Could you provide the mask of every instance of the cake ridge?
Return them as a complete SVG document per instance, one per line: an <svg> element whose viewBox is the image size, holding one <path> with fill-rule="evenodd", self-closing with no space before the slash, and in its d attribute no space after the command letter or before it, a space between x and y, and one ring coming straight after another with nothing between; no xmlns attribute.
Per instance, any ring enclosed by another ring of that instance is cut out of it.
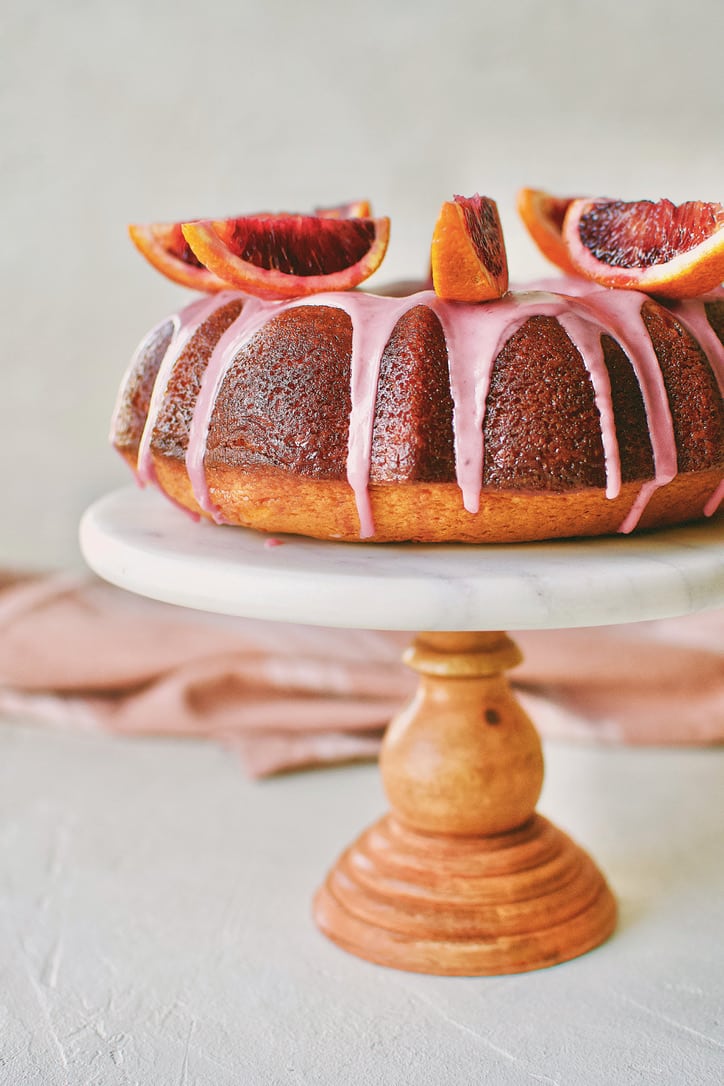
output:
<svg viewBox="0 0 724 1086"><path fill-rule="evenodd" d="M200 508L211 515L216 522L223 523L223 518L211 500L204 470L204 462L209 426L218 394L229 367L239 352L270 319L269 308L278 309L284 304L277 302L270 303L254 298L248 298L244 302L241 312L219 338L213 349L201 379L201 385L192 415L185 461L194 496Z"/></svg>
<svg viewBox="0 0 724 1086"><path fill-rule="evenodd" d="M236 294L224 291L209 297L205 296L196 300L171 317L173 327L172 336L158 372L144 429L140 440L136 473L138 481L142 484L156 482L156 476L151 449L153 433L162 405L168 380L175 365L185 348L202 325Z"/></svg>
<svg viewBox="0 0 724 1086"><path fill-rule="evenodd" d="M706 311L706 301L724 301L724 289L711 298L683 299L668 303L666 307L699 344L709 362L718 384L720 392L724 397L724 346L710 323Z"/></svg>
<svg viewBox="0 0 724 1086"><path fill-rule="evenodd" d="M644 482L631 509L619 528L620 533L627 534L637 526L642 514L655 491L673 479L677 473L677 450L670 405L660 364L642 315L643 305L649 300L647 295L634 291L618 292L614 297L615 305L611 304L612 294L603 289L579 299L579 304L591 308L598 317L606 321L606 331L619 342L633 365L643 397L654 458L654 477Z"/></svg>

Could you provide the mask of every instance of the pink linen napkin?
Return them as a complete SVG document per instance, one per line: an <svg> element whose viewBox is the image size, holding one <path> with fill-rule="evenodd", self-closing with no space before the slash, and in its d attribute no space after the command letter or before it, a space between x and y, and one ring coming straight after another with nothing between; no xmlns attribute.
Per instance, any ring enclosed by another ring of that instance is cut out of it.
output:
<svg viewBox="0 0 724 1086"><path fill-rule="evenodd" d="M411 634L320 628L207 615L133 596L90 576L63 573L40 576L0 574L0 710L54 724L135 734L167 734L218 739L238 749L250 775L261 776L298 767L373 757L377 752L385 724L415 688L416 676L400 662L401 650L411 641ZM521 700L544 735L636 744L711 744L724 740L724 611L714 611L679 619L595 629L514 633L526 659L511 675Z"/></svg>

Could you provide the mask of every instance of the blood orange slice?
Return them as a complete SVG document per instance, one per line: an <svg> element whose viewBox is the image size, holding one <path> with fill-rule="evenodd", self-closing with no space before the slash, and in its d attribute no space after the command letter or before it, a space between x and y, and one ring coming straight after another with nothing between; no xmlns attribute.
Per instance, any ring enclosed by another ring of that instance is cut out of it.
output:
<svg viewBox="0 0 724 1086"><path fill-rule="evenodd" d="M470 198L457 196L443 205L434 230L431 248L432 277L434 289L439 297L450 301L478 302L500 297L508 288L508 275L507 258L497 206L492 199L476 195Z"/></svg>
<svg viewBox="0 0 724 1086"><path fill-rule="evenodd" d="M689 202L677 206L668 200L626 202L608 199L574 200L566 213L563 229L563 238L570 258L578 274L609 287L632 289L671 298L693 297L708 291L724 281L724 206L717 203Z"/></svg>
<svg viewBox="0 0 724 1086"><path fill-rule="evenodd" d="M175 282L203 292L217 292L228 288L228 284L204 267L196 257L183 236L180 222L162 224L132 225L128 227L130 237L136 246L153 267Z"/></svg>
<svg viewBox="0 0 724 1086"><path fill-rule="evenodd" d="M565 215L574 198L554 196L544 191L528 188L524 188L518 191L517 200L518 212L529 233L544 256L567 274L578 275L568 254L562 235L562 228Z"/></svg>
<svg viewBox="0 0 724 1086"><path fill-rule="evenodd" d="M276 215L263 214L223 220L204 220L183 225L183 233L192 250L204 266L227 283L249 294L268 299L282 299L321 292L351 289L366 279L379 267L388 246L389 218L344 218L282 214Z"/></svg>

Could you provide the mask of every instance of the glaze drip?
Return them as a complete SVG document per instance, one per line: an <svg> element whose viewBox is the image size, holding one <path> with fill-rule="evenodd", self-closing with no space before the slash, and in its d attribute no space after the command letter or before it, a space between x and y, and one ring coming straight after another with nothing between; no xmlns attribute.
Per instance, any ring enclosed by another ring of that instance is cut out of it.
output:
<svg viewBox="0 0 724 1086"><path fill-rule="evenodd" d="M704 515L708 517L713 515L718 509L724 498L724 480L722 480L710 497L704 507Z"/></svg>
<svg viewBox="0 0 724 1086"><path fill-rule="evenodd" d="M709 322L706 312L706 303L712 301L724 301L724 290L720 289L702 298L676 301L668 304L668 308L689 333L697 340L708 360L717 381L720 392L724 397L724 346ZM705 504L703 512L705 516L712 516L717 510L724 499L724 481L723 479Z"/></svg>
<svg viewBox="0 0 724 1086"><path fill-rule="evenodd" d="M219 339L205 368L191 423L185 465L198 506L220 523L223 519L209 492L204 465L209 430L218 394L234 360L266 323L283 311L304 306L330 306L346 312L353 328L350 366L351 404L347 458L347 480L355 495L362 539L375 535L368 487L376 397L382 356L400 318L419 305L429 307L439 319L446 342L452 400L456 477L465 510L478 512L484 465L484 421L493 366L505 343L534 315L555 317L580 355L589 375L600 420L608 499L615 499L621 490L621 466L610 384L601 337L608 334L622 346L634 370L642 393L654 458L654 477L643 483L634 503L618 531L632 532L655 491L670 481L677 473L677 454L672 419L662 373L641 312L648 296L632 291L607 291L579 280L563 279L536 283L540 289L513 292L493 303L474 305L443 301L428 289L400 299L357 292L320 294L284 302L245 298L242 312ZM174 333L160 366L139 448L137 474L140 483L156 481L150 447L172 369L195 333L218 308L241 296L234 291L195 301L174 318ZM708 322L703 300L671 303L669 309L702 345L722 390L724 386L724 348ZM705 512L713 513L724 496L722 483L708 501Z"/></svg>
<svg viewBox="0 0 724 1086"><path fill-rule="evenodd" d="M351 409L348 441L347 480L354 493L360 524L360 539L374 536L374 525L368 488L376 397L381 363L384 351L399 319L417 303L410 298L384 300L390 303L381 309L379 296L350 292L316 296L295 301L291 307L302 305L332 305L346 312L352 324L352 349L350 365Z"/></svg>
<svg viewBox="0 0 724 1086"><path fill-rule="evenodd" d="M636 526L655 491L673 479L677 473L677 452L671 413L662 372L641 312L649 296L635 291L619 291L615 293L601 289L580 299L578 304L589 308L601 322L602 328L618 341L633 365L642 394L654 457L654 477L643 484L632 507L618 530L624 534L630 533Z"/></svg>
<svg viewBox="0 0 724 1086"><path fill-rule="evenodd" d="M173 326L172 336L161 363L154 386L148 413L140 443L136 473L138 481L143 485L157 481L151 453L151 443L153 434L164 399L169 378L179 358L190 341L203 324L222 306L232 299L239 296L234 292L222 292L210 297L204 297L196 300L171 318Z"/></svg>
<svg viewBox="0 0 724 1086"><path fill-rule="evenodd" d="M669 309L675 317L693 337L697 341L704 352L715 376L722 396L724 396L724 346L709 322L705 306L708 301L724 301L724 290L703 298L677 301L668 304Z"/></svg>
<svg viewBox="0 0 724 1086"><path fill-rule="evenodd" d="M194 496L201 509L210 514L217 523L224 523L223 518L211 499L204 469L204 462L209 427L217 397L229 367L238 353L271 318L284 302L265 303L251 297L245 301L241 312L221 336L214 348L204 371L191 422L186 458L186 466Z"/></svg>

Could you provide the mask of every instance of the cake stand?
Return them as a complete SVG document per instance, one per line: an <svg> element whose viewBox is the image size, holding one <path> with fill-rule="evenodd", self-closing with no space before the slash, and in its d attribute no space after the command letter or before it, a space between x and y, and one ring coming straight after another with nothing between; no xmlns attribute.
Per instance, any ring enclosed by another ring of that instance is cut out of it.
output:
<svg viewBox="0 0 724 1086"><path fill-rule="evenodd" d="M125 589L166 602L224 614L309 624L420 631L403 659L421 675L417 693L389 726L381 754L381 773L392 811L367 830L338 860L314 900L314 914L321 931L350 952L383 965L425 973L473 975L512 973L548 966L578 956L604 941L615 927L616 903L601 873L582 848L534 810L544 777L541 745L535 729L513 695L503 673L522 659L516 645L500 630L589 626L675 616L724 604L724 518L637 537L496 546L450 546L335 544L195 523L155 492L125 489L105 497L87 511L80 527L85 560L100 576Z"/></svg>

